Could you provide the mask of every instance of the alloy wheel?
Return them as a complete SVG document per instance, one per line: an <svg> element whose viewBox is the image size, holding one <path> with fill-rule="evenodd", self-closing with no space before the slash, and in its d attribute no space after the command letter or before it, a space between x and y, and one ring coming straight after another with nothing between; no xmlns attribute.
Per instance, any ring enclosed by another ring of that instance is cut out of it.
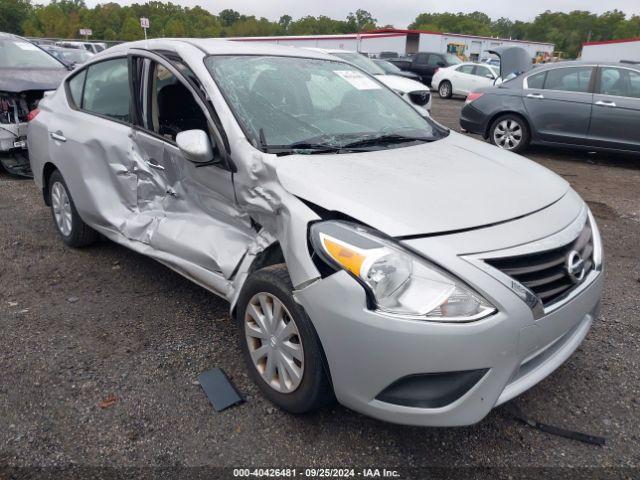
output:
<svg viewBox="0 0 640 480"><path fill-rule="evenodd" d="M517 148L522 141L523 135L523 130L521 125L516 121L512 119L506 119L500 122L499 122L494 131L494 138L495 144L506 150L511 150Z"/></svg>
<svg viewBox="0 0 640 480"><path fill-rule="evenodd" d="M440 85L439 89L439 93L441 97L446 98L450 96L451 92L451 88L449 83L445 82L444 82Z"/></svg>
<svg viewBox="0 0 640 480"><path fill-rule="evenodd" d="M262 378L270 387L281 393L291 393L298 388L302 380L304 372L304 353L300 335L295 322L284 304L276 297L270 293L262 292L253 296L247 306L244 318L245 334L252 362Z"/></svg>
<svg viewBox="0 0 640 480"><path fill-rule="evenodd" d="M72 229L72 212L70 200L65 187L61 182L56 182L52 185L51 192L51 202L56 223L61 233L66 237L70 236Z"/></svg>

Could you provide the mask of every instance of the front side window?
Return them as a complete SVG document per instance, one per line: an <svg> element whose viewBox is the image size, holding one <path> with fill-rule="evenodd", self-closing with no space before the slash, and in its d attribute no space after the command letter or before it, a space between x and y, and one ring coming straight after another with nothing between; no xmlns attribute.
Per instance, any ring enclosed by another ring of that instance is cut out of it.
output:
<svg viewBox="0 0 640 480"><path fill-rule="evenodd" d="M428 61L428 65L433 66L438 66L444 63L442 59L439 55L431 54L429 57Z"/></svg>
<svg viewBox="0 0 640 480"><path fill-rule="evenodd" d="M415 59L415 63L422 64L427 64L429 61L430 55L425 53L420 53L416 55Z"/></svg>
<svg viewBox="0 0 640 480"><path fill-rule="evenodd" d="M486 78L495 78L498 76L495 70L488 68L490 67L481 66L477 66L476 68L475 75Z"/></svg>
<svg viewBox="0 0 640 480"><path fill-rule="evenodd" d="M208 125L207 120L202 110L187 87L166 67L152 61L151 68L152 73L151 78L151 130L169 140L174 142L178 133L187 130L198 129L208 131Z"/></svg>
<svg viewBox="0 0 640 480"><path fill-rule="evenodd" d="M405 101L374 79L353 66L342 62L293 57L245 56L211 56L205 60L205 64L227 100L237 119L254 145L265 147L318 143L334 146L379 136L401 135L420 138L426 141L436 140L447 134L431 121L423 118Z"/></svg>
<svg viewBox="0 0 640 480"><path fill-rule="evenodd" d="M609 67L604 67L601 69L599 93L607 95L629 97L640 98L640 73L632 70Z"/></svg>
<svg viewBox="0 0 640 480"><path fill-rule="evenodd" d="M69 91L71 98L72 102L78 109L81 105L82 99L82 95L86 74L86 70L84 70L79 73L71 78L68 82Z"/></svg>
<svg viewBox="0 0 640 480"><path fill-rule="evenodd" d="M546 78L547 72L542 72L529 76L527 79L527 84L528 88L539 89L543 89L545 80Z"/></svg>
<svg viewBox="0 0 640 480"><path fill-rule="evenodd" d="M589 87L593 71L593 67L573 67L571 68L561 68L548 70L544 86L544 90L554 90L574 92L581 92L586 93L589 91Z"/></svg>
<svg viewBox="0 0 640 480"><path fill-rule="evenodd" d="M81 109L125 122L130 122L130 94L127 58L119 58L94 64L88 67L87 72Z"/></svg>
<svg viewBox="0 0 640 480"><path fill-rule="evenodd" d="M26 41L19 39L0 39L0 68L23 69L39 68L46 69L59 69L64 68L62 63L35 45Z"/></svg>

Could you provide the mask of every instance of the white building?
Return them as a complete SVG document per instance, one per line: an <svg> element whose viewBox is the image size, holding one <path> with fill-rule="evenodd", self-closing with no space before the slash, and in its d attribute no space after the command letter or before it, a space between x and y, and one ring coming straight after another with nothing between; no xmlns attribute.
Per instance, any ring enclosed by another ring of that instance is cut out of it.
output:
<svg viewBox="0 0 640 480"><path fill-rule="evenodd" d="M545 59L552 56L555 45L550 43L504 39L469 35L412 30L386 29L381 29L371 32L355 34L299 36L261 37L252 37L232 38L241 41L257 41L297 47L311 47L352 50L377 55L383 52L394 52L401 56L422 51L439 52L443 53L448 52L453 53L470 60L480 60L489 57L487 50L502 46L519 46L525 48L530 54L532 59Z"/></svg>
<svg viewBox="0 0 640 480"><path fill-rule="evenodd" d="M627 61L640 62L640 38L631 38L627 39L589 42L583 43L582 54L582 60L591 61L605 61L614 62Z"/></svg>

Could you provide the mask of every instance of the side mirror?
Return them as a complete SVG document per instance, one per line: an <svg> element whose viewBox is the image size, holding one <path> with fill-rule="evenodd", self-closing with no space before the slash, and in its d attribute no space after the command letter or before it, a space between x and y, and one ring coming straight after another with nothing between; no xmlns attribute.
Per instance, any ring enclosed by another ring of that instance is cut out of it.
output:
<svg viewBox="0 0 640 480"><path fill-rule="evenodd" d="M446 67L447 65L443 62L439 62L436 64L440 67Z"/></svg>
<svg viewBox="0 0 640 480"><path fill-rule="evenodd" d="M485 77L492 80L495 80L496 78L493 74L489 73L490 74L486 74Z"/></svg>
<svg viewBox="0 0 640 480"><path fill-rule="evenodd" d="M179 133L176 137L176 144L184 156L190 161L196 163L205 163L213 161L213 149L208 134L202 130L187 130Z"/></svg>

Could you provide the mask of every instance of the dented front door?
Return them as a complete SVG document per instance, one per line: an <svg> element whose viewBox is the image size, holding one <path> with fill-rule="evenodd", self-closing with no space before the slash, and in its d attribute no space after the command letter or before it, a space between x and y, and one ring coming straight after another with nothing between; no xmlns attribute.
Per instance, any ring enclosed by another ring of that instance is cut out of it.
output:
<svg viewBox="0 0 640 480"><path fill-rule="evenodd" d="M187 270L190 276L197 278L199 271L218 273L226 279L231 278L236 267L257 235L251 224L249 217L238 208L235 197L231 172L218 165L205 165L193 163L186 159L175 143L175 137L181 129L199 127L197 120L194 124L184 123L180 114L164 131L161 123L170 121L156 118L138 125L132 137L136 159L138 224L145 227L138 239L148 244L159 257L181 270ZM169 88L170 95L182 95L177 108L183 108L185 102L196 100L184 97L187 85L174 79L162 85ZM147 101L156 108L164 103L173 104L172 99L159 102L151 97L158 88L150 78L147 84L151 94ZM155 58L147 69L147 77L153 75L159 62ZM169 65L163 64L163 68L168 69L175 75L179 74ZM205 118L204 130L208 128Z"/></svg>

